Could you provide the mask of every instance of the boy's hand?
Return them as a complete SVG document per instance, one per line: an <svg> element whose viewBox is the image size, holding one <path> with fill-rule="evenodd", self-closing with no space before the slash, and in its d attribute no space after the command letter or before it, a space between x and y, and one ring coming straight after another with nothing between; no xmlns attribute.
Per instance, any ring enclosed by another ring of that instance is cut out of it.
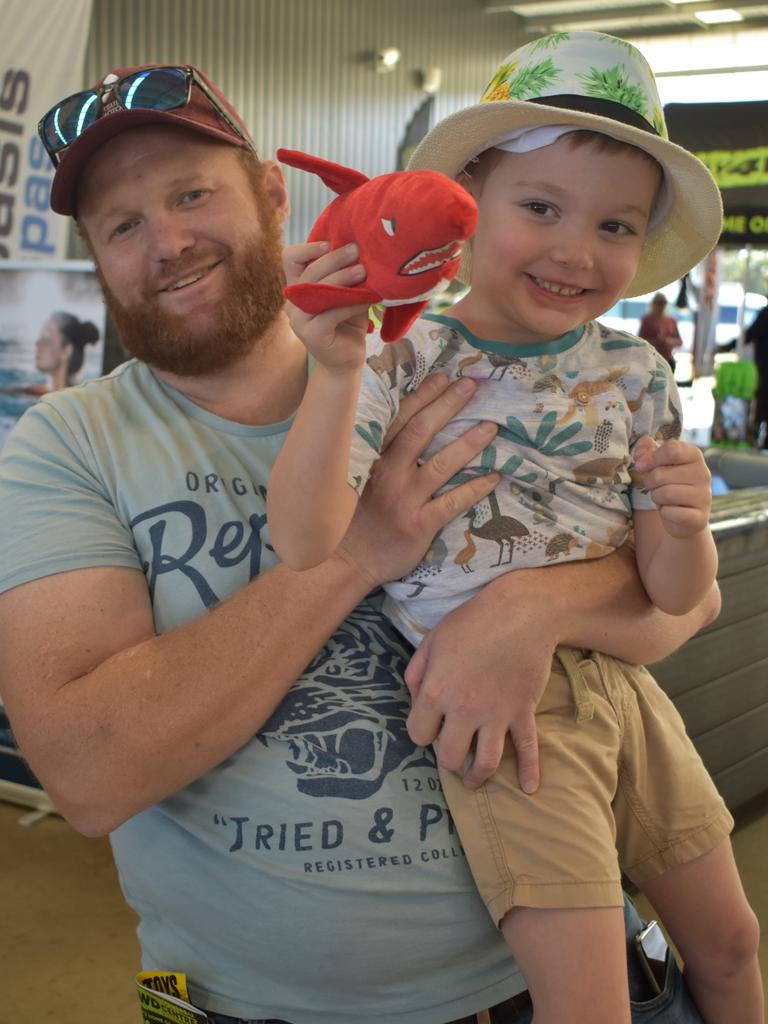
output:
<svg viewBox="0 0 768 1024"><path fill-rule="evenodd" d="M642 476L643 482L657 506L664 529L673 537L683 539L693 536L708 528L712 500L711 475L700 449L694 445L678 440L670 440L659 444L648 435L639 439L634 449L635 468Z"/></svg>
<svg viewBox="0 0 768 1024"><path fill-rule="evenodd" d="M359 369L365 356L365 339L368 323L368 304L334 308L315 315L306 313L288 301L285 308L294 331L319 364L333 373ZM288 283L318 283L340 286L354 286L365 279L365 269L357 262L358 250L354 243L330 252L326 242L312 242L284 248L283 262Z"/></svg>

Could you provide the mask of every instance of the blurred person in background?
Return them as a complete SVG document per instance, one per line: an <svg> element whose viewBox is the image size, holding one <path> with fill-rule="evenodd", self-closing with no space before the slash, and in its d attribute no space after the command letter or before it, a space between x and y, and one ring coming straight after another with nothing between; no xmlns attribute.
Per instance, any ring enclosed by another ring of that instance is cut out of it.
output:
<svg viewBox="0 0 768 1024"><path fill-rule="evenodd" d="M758 373L758 381L756 397L755 423L757 446L764 449L768 448L768 304L765 305L745 333L745 343L753 345L753 357Z"/></svg>
<svg viewBox="0 0 768 1024"><path fill-rule="evenodd" d="M682 343L675 318L666 312L668 300L660 291L654 295L649 305L649 310L641 320L638 332L639 336L650 343L667 360L674 372L675 362L673 355L674 349Z"/></svg>

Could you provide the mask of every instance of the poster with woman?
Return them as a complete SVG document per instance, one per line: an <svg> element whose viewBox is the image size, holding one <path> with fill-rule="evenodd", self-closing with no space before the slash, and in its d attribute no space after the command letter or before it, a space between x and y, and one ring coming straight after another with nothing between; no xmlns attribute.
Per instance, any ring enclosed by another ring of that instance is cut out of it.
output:
<svg viewBox="0 0 768 1024"><path fill-rule="evenodd" d="M28 407L46 393L102 374L106 310L93 264L85 261L38 262L34 261L1 261L0 266L0 448L18 419Z"/></svg>

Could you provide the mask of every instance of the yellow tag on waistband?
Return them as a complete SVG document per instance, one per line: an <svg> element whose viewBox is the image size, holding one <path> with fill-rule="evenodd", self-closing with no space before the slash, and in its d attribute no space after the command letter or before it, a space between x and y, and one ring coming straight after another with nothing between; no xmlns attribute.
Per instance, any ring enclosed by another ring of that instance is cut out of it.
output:
<svg viewBox="0 0 768 1024"><path fill-rule="evenodd" d="M204 1012L190 1003L187 987L186 975L180 972L144 971L137 974L136 981L142 1015L143 1024L206 1024L208 1018Z"/></svg>

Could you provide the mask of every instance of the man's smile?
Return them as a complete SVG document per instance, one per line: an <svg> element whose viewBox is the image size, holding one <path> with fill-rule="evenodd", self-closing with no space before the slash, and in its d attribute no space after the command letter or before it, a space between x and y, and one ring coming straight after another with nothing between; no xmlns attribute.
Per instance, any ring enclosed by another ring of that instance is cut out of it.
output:
<svg viewBox="0 0 768 1024"><path fill-rule="evenodd" d="M210 265L187 271L184 275L175 278L172 282L157 290L161 293L168 293L177 291L191 286L209 275L222 261L218 260Z"/></svg>

